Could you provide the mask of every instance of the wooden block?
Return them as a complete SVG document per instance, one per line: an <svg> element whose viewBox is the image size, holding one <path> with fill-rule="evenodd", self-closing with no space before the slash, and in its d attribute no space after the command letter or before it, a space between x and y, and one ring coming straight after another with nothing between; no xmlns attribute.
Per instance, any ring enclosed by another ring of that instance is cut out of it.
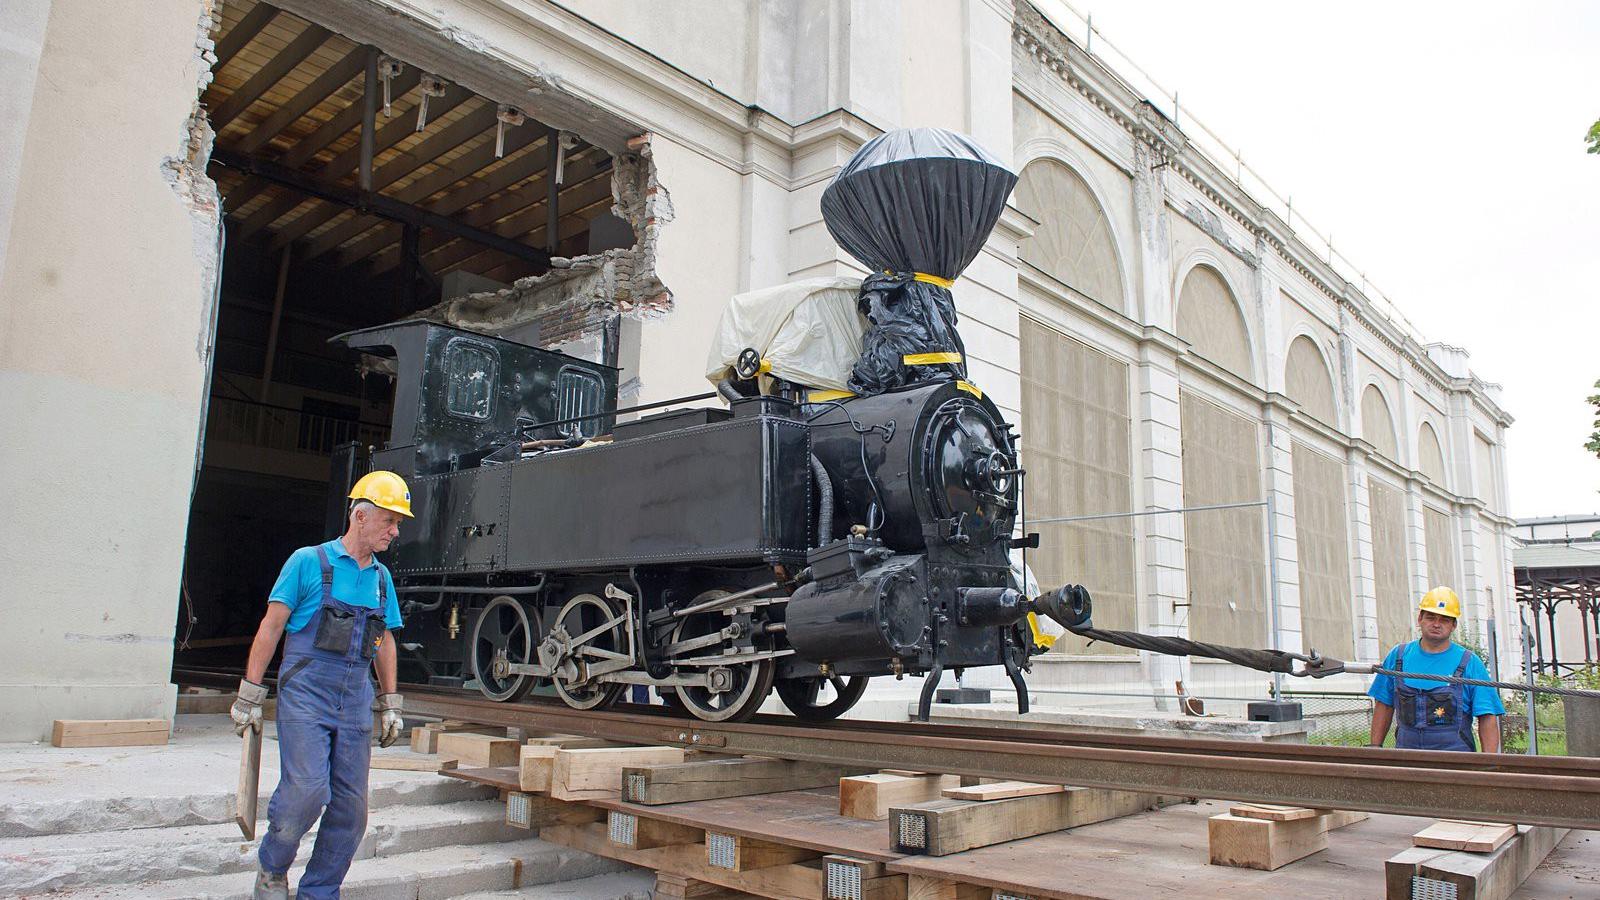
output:
<svg viewBox="0 0 1600 900"><path fill-rule="evenodd" d="M706 861L710 867L739 872L761 869L821 858L822 854L814 850L737 835L723 834L707 831L705 835Z"/></svg>
<svg viewBox="0 0 1600 900"><path fill-rule="evenodd" d="M1365 812L1358 811L1324 810L1322 816L1324 831L1329 831L1367 820L1370 816Z"/></svg>
<svg viewBox="0 0 1600 900"><path fill-rule="evenodd" d="M624 861L637 866L719 885L732 891L727 894L710 896L732 899L751 895L779 900L825 900L823 864L818 860L739 871L708 865L706 845L680 845L633 851L609 842L606 826L596 824L585 826L557 826L541 830L540 839L601 856ZM875 893L872 900L901 900L901 896L885 896Z"/></svg>
<svg viewBox="0 0 1600 900"><path fill-rule="evenodd" d="M617 746L612 742L599 738L567 734L532 735L524 740L524 745L539 746L561 747L569 749L590 749Z"/></svg>
<svg viewBox="0 0 1600 900"><path fill-rule="evenodd" d="M612 810L608 815L608 834L613 844L637 850L685 844L700 844L704 839L704 829L643 817L631 813Z"/></svg>
<svg viewBox="0 0 1600 900"><path fill-rule="evenodd" d="M729 900L754 896L722 887L716 884L665 872L657 872L655 885L652 896L658 900Z"/></svg>
<svg viewBox="0 0 1600 900"><path fill-rule="evenodd" d="M413 751L424 753L438 753L438 736L447 733L473 733L505 736L505 729L497 726L480 725L453 720L446 720L414 727L411 733L411 747Z"/></svg>
<svg viewBox="0 0 1600 900"><path fill-rule="evenodd" d="M168 743L170 728L169 720L153 718L149 719L108 720L55 720L53 724L51 745L60 748L136 746L161 745Z"/></svg>
<svg viewBox="0 0 1600 900"><path fill-rule="evenodd" d="M1017 781L1004 781L987 784L947 788L942 791L942 797L953 799L985 801L1064 792L1065 786L1032 783Z"/></svg>
<svg viewBox="0 0 1600 900"><path fill-rule="evenodd" d="M1483 823L1449 820L1441 820L1413 835L1413 846L1472 852L1491 852L1516 835L1516 830L1514 825Z"/></svg>
<svg viewBox="0 0 1600 900"><path fill-rule="evenodd" d="M1516 835L1494 851L1483 853L1412 847L1389 859L1385 866L1386 898L1412 898L1413 877L1437 883L1429 886L1440 888L1453 887L1460 900L1502 900L1511 896L1549 853L1568 834L1568 829L1537 826L1518 826Z"/></svg>
<svg viewBox="0 0 1600 900"><path fill-rule="evenodd" d="M940 856L1132 814L1159 804L1158 796L1094 788L1068 787L1059 792L988 801L942 799L890 809L890 841L895 852Z"/></svg>
<svg viewBox="0 0 1600 900"><path fill-rule="evenodd" d="M734 758L722 757L689 761L675 765L625 768L622 780L622 799L629 802L652 805L762 794L827 786L854 772L830 765L758 758Z"/></svg>
<svg viewBox="0 0 1600 900"><path fill-rule="evenodd" d="M881 773L840 778L839 782L840 798L839 814L846 817L867 820L882 820L887 818L892 807L907 806L938 798L945 788L959 788L959 777L938 775L907 775Z"/></svg>
<svg viewBox="0 0 1600 900"><path fill-rule="evenodd" d="M684 750L673 747L615 747L611 748L577 749L559 748L556 753L550 779L549 796L559 799L589 799L616 798L620 795L623 767L682 763Z"/></svg>
<svg viewBox="0 0 1600 900"><path fill-rule="evenodd" d="M370 759L370 768L380 770L435 772L458 767L458 759L442 759L435 755L374 755Z"/></svg>
<svg viewBox="0 0 1600 900"><path fill-rule="evenodd" d="M446 732L439 735L437 743L439 758L456 758L462 767L488 767L493 768L519 765L518 743L512 739L470 732Z"/></svg>
<svg viewBox="0 0 1600 900"><path fill-rule="evenodd" d="M885 863L838 855L823 856L825 879L824 889L828 900L906 900L906 875L886 872Z"/></svg>
<svg viewBox="0 0 1600 900"><path fill-rule="evenodd" d="M557 801L544 796L516 791L506 793L506 821L508 825L528 829L539 829L551 826L582 825L601 821L605 816L604 811L586 804Z"/></svg>
<svg viewBox="0 0 1600 900"><path fill-rule="evenodd" d="M1227 813L1210 817L1208 824L1210 864L1271 871L1327 848L1327 839L1320 817L1285 821L1239 817Z"/></svg>
<svg viewBox="0 0 1600 900"><path fill-rule="evenodd" d="M522 791L549 793L556 753L562 748L558 746L536 745L525 745L520 748L519 769L519 786Z"/></svg>
<svg viewBox="0 0 1600 900"><path fill-rule="evenodd" d="M1260 819L1274 821L1293 821L1312 818L1320 815L1325 811L1313 808L1248 803L1235 805L1230 808L1229 814L1238 817Z"/></svg>

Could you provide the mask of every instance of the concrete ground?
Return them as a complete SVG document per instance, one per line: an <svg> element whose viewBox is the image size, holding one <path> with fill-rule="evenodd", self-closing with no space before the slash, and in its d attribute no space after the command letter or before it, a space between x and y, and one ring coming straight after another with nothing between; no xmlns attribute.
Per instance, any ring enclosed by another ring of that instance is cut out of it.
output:
<svg viewBox="0 0 1600 900"><path fill-rule="evenodd" d="M0 897L189 898L247 898L254 875L257 841L244 841L233 816L241 744L223 715L178 715L168 746L60 749L41 743L0 743ZM504 807L492 789L422 772L372 770L369 828L345 885L344 897L416 900L464 897L568 898L572 900L647 900L654 879L646 872L546 843L504 823ZM267 802L279 776L271 722L263 746L258 833L264 832ZM302 845L291 886L311 851L315 830ZM398 746L374 753L411 755Z"/></svg>

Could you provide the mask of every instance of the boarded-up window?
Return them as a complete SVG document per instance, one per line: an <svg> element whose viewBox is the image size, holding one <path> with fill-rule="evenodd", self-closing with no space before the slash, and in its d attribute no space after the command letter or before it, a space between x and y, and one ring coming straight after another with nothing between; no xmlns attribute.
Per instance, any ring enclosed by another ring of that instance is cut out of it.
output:
<svg viewBox="0 0 1600 900"><path fill-rule="evenodd" d="M1189 632L1192 639L1239 646L1264 646L1268 636L1264 515L1260 507L1185 514L1185 555L1189 600ZM1183 500L1185 507L1261 500L1261 487L1257 425L1185 390L1180 394Z"/></svg>
<svg viewBox="0 0 1600 900"><path fill-rule="evenodd" d="M1476 489L1476 496L1486 502L1493 509L1497 508L1497 482L1494 469L1492 445L1480 434L1474 431L1474 460Z"/></svg>
<svg viewBox="0 0 1600 900"><path fill-rule="evenodd" d="M1455 565L1455 551L1456 539L1452 517L1447 513L1425 507L1424 514L1424 525L1429 587L1447 586L1461 594L1463 587L1456 582L1458 578Z"/></svg>
<svg viewBox="0 0 1600 900"><path fill-rule="evenodd" d="M1069 168L1056 160L1040 159L1025 166L1013 196L1018 209L1041 223L1032 236L1022 243L1019 253L1021 259L1083 294L1118 311L1125 312L1124 292L1108 217L1085 181Z"/></svg>
<svg viewBox="0 0 1600 900"><path fill-rule="evenodd" d="M1191 344L1197 354L1248 382L1252 380L1252 357L1247 327L1235 298L1219 274L1208 266L1196 266L1185 277L1177 306L1176 327L1178 336Z"/></svg>
<svg viewBox="0 0 1600 900"><path fill-rule="evenodd" d="M1308 648L1343 659L1353 656L1353 600L1350 588L1347 519L1342 463L1296 441L1293 446L1294 498L1303 643Z"/></svg>
<svg viewBox="0 0 1600 900"><path fill-rule="evenodd" d="M1398 462L1397 439L1392 416L1388 404L1380 390L1374 385L1368 385L1362 396L1362 421L1361 436L1368 442L1383 456L1393 462Z"/></svg>
<svg viewBox="0 0 1600 900"><path fill-rule="evenodd" d="M1021 326L1023 446L1028 519L1127 512L1131 507L1131 432L1127 365L1025 317ZM1112 629L1136 629L1134 544L1131 518L1115 518L1085 522L1042 525L1040 550L1028 553L1028 561L1042 589L1070 582L1085 584L1094 596L1095 624ZM1084 652L1086 641L1069 635L1059 638L1055 648L1068 653ZM1104 644L1096 644L1093 653L1125 652Z"/></svg>
<svg viewBox="0 0 1600 900"><path fill-rule="evenodd" d="M1438 437L1430 424L1424 421L1419 429L1418 448L1418 467L1436 486L1446 487L1444 457Z"/></svg>
<svg viewBox="0 0 1600 900"><path fill-rule="evenodd" d="M1302 407L1303 411L1329 426L1337 426L1335 395L1331 374L1322 354L1313 340L1302 334L1292 342L1286 360L1286 395Z"/></svg>
<svg viewBox="0 0 1600 900"><path fill-rule="evenodd" d="M1369 492L1378 635L1381 656L1394 646L1411 639L1414 614L1407 581L1405 519L1404 499L1401 491L1373 478L1369 483Z"/></svg>

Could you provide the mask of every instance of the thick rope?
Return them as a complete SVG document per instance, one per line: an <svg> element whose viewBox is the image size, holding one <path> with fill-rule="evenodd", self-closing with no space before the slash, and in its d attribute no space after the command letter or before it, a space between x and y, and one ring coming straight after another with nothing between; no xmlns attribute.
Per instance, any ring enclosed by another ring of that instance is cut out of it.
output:
<svg viewBox="0 0 1600 900"><path fill-rule="evenodd" d="M1387 669L1379 666L1371 666L1371 671L1375 674L1408 679L1417 679L1500 689L1522 693L1530 691L1555 695L1594 699L1600 699L1600 691L1545 686L1534 684L1519 683L1420 673Z"/></svg>

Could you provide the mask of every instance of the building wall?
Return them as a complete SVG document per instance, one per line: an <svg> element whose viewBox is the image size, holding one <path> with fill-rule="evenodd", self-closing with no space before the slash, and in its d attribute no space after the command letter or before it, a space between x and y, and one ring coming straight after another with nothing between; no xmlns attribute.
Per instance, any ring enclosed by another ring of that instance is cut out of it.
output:
<svg viewBox="0 0 1600 900"><path fill-rule="evenodd" d="M0 151L0 194L12 203L0 282L0 496L0 599L9 623L0 638L0 740L39 739L54 718L110 718L171 715L175 692L169 681L184 532L195 468L215 273L217 226L215 191L197 161L209 136L189 127L209 64L202 57L209 3L195 0L118 4L59 0L24 4L22 20L5 14L6 27L26 25L47 9L34 75L26 78L26 59L6 58L24 77L0 79L3 108L23 112L3 130L21 157Z"/></svg>
<svg viewBox="0 0 1600 900"><path fill-rule="evenodd" d="M1457 348L1424 344L1389 321L1109 70L1019 0L812 0L729 9L706 0L694 15L611 1L283 0L283 7L507 103L521 103L615 154L640 154L653 168L647 229L666 300L629 305L623 356L642 402L702 391L710 330L733 293L801 277L862 272L829 238L818 205L828 180L859 145L884 128L934 124L966 131L1019 172L1052 170L1072 202L1022 195L954 289L972 378L1018 425L1050 483L1051 513L1167 509L1223 498L1271 506L1045 531L1071 549L1039 562L1052 578L1083 572L1107 600L1107 620L1148 631L1294 648L1348 623L1355 657L1373 659L1400 630L1397 602L1411 602L1447 555L1473 622L1507 613L1503 410ZM4 563L0 591L30 625L0 642L11 660L0 692L4 736L36 735L56 715L150 715L170 708L165 676L202 391L215 236L215 211L195 161L206 140L188 127L202 77L205 0L160 0L133 11L79 0L27 0L8 28L1 110L21 110L21 165L13 175L0 151L0 310L0 414L19 424L3 441ZM1176 678L1217 685L1236 675L1170 658L1083 652L1069 643L1035 668L1037 683L1071 685L1120 680L1167 692ZM111 434L122 452L99 459L91 479L38 466L61 446L95 447ZM1418 446L1424 421L1439 439L1437 460ZM60 510L94 510L89 532ZM1083 548L1103 538L1111 549L1104 557ZM1373 389L1393 424L1378 424Z"/></svg>

